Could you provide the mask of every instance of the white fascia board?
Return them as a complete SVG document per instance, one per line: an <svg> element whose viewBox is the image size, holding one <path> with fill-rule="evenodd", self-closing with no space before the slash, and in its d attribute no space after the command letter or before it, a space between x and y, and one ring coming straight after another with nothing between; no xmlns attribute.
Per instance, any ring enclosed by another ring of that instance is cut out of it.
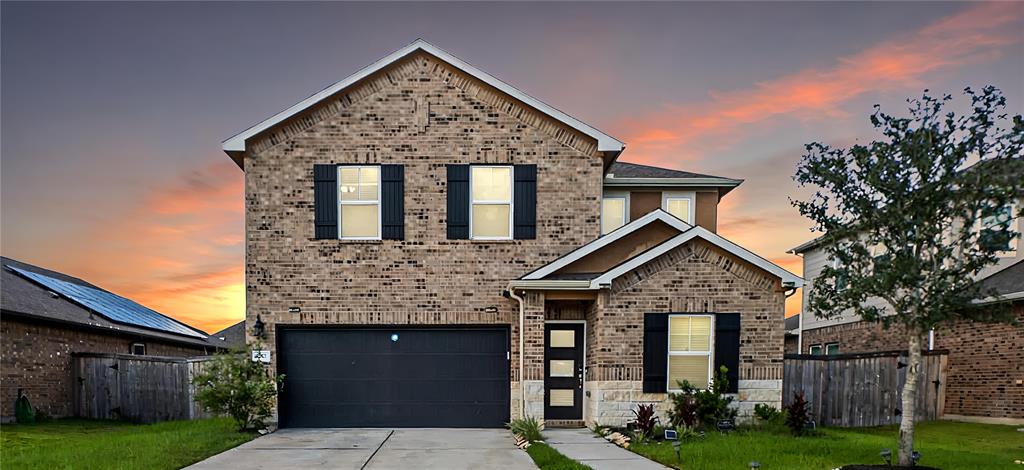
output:
<svg viewBox="0 0 1024 470"><path fill-rule="evenodd" d="M538 290L591 290L591 284L589 280L517 280L513 281L509 284L511 288L529 290L533 289Z"/></svg>
<svg viewBox="0 0 1024 470"><path fill-rule="evenodd" d="M621 186L644 187L672 186L685 187L706 187L710 186L719 187L735 187L740 185L744 181L735 179L702 177L696 178L622 178L606 177L604 181L604 186Z"/></svg>
<svg viewBox="0 0 1024 470"><path fill-rule="evenodd" d="M580 247L566 255L522 277L521 280L538 280L618 240L655 221L661 221L675 228L681 232L686 231L694 227L660 209L657 209L591 242Z"/></svg>
<svg viewBox="0 0 1024 470"><path fill-rule="evenodd" d="M977 299L971 302L974 305L978 306L1012 301L1024 299L1024 290L1019 292L1009 293L993 297L988 297L981 299Z"/></svg>
<svg viewBox="0 0 1024 470"><path fill-rule="evenodd" d="M331 96L349 86L418 50L422 50L446 62L468 74L567 125L597 140L599 152L621 152L625 147L624 143L586 124L484 72L420 38L412 43L394 52L338 82L273 116L224 141L221 148L226 152L239 152L245 150L245 140L283 121Z"/></svg>
<svg viewBox="0 0 1024 470"><path fill-rule="evenodd" d="M726 239L699 226L694 226L693 228L672 238L613 269L608 271L601 276L591 281L591 288L601 288L610 286L614 279L662 255L694 238L699 237L740 258L780 278L784 286L791 287L802 287L804 283L803 279L738 245Z"/></svg>

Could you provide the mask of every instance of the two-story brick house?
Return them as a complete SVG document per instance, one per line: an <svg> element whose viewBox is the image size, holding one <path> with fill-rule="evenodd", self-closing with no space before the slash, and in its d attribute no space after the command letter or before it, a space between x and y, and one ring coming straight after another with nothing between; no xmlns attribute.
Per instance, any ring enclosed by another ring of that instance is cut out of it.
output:
<svg viewBox="0 0 1024 470"><path fill-rule="evenodd" d="M667 403L667 394L681 378L705 386L718 366L727 366L743 414L760 401L779 405L781 397L784 298L803 280L716 234L717 204L740 180L617 162L624 144L423 41L417 41L224 142L223 149L245 171L247 314L248 335L259 323L274 371L287 375L277 406L281 426L498 426L523 414L562 424L624 423L637 402Z"/></svg>

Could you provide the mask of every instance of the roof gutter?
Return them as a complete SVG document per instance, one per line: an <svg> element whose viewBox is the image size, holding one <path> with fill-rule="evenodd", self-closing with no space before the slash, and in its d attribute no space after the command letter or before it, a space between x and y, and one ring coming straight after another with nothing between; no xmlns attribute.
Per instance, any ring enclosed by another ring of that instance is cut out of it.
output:
<svg viewBox="0 0 1024 470"><path fill-rule="evenodd" d="M736 187L743 183L744 180L727 178L711 177L678 178L624 178L606 177L604 180L604 185L610 187L663 187L667 186L688 187Z"/></svg>
<svg viewBox="0 0 1024 470"><path fill-rule="evenodd" d="M591 284L591 280L546 280L542 279L536 280L521 280L516 280L510 281L509 286L510 291L516 288L523 290L587 290L594 289Z"/></svg>

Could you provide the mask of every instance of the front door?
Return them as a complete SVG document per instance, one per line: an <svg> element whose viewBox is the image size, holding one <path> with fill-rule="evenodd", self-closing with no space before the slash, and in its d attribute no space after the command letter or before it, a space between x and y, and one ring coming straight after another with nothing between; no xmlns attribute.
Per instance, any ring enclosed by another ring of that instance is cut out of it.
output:
<svg viewBox="0 0 1024 470"><path fill-rule="evenodd" d="M545 323L545 420L582 420L582 397L584 370L584 323Z"/></svg>

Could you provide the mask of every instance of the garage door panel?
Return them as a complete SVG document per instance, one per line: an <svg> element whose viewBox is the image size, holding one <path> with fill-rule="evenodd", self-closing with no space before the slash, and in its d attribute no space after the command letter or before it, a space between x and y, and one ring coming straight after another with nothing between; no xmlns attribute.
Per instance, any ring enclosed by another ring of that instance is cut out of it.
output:
<svg viewBox="0 0 1024 470"><path fill-rule="evenodd" d="M357 328L281 329L279 336L279 365L286 378L280 401L281 426L302 427L392 427L415 426L456 427L501 427L508 421L510 393L507 328Z"/></svg>

